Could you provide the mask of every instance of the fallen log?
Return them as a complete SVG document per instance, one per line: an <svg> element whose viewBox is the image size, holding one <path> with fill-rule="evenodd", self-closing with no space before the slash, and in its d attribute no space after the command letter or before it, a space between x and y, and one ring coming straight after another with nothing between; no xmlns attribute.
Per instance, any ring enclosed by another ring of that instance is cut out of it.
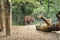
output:
<svg viewBox="0 0 60 40"><path fill-rule="evenodd" d="M40 25L36 26L36 29L41 31L48 32L55 31L59 31L60 29L59 24L53 24L49 26L42 26Z"/></svg>
<svg viewBox="0 0 60 40"><path fill-rule="evenodd" d="M56 16L58 19L58 21L59 23L53 24L49 23L49 21L43 16L41 16L41 19L43 19L43 22L44 20L47 25L46 26L42 26L40 25L36 26L36 29L39 30L47 32L56 31L60 30L60 15L58 14L60 13L56 14ZM44 24L43 23L43 25L44 25Z"/></svg>

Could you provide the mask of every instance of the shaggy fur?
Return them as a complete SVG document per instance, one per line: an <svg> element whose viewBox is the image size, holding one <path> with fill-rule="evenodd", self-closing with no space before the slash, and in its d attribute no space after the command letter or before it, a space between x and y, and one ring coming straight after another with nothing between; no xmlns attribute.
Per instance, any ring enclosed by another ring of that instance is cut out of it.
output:
<svg viewBox="0 0 60 40"><path fill-rule="evenodd" d="M34 17L28 15L24 17L24 21L25 25L28 24L30 24L32 22L33 24L34 20Z"/></svg>

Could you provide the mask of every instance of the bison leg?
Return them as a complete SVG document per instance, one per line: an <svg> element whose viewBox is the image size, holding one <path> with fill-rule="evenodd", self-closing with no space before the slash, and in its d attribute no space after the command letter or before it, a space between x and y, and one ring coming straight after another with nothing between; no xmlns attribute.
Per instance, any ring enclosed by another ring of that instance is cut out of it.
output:
<svg viewBox="0 0 60 40"><path fill-rule="evenodd" d="M25 22L25 25L27 25L27 22Z"/></svg>
<svg viewBox="0 0 60 40"><path fill-rule="evenodd" d="M27 25L31 23L28 21L24 23L26 24L24 25Z"/></svg>

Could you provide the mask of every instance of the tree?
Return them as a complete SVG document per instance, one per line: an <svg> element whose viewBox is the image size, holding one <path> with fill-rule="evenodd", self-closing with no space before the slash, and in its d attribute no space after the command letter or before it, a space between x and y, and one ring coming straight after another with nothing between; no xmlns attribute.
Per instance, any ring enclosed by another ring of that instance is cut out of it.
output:
<svg viewBox="0 0 60 40"><path fill-rule="evenodd" d="M12 23L11 25L12 21L11 23L12 18L11 20L12 16L12 12L11 8L12 4L11 6L11 0L4 0L4 7L5 17L6 15L5 19L5 23L6 31L6 35L11 35L11 29Z"/></svg>
<svg viewBox="0 0 60 40"><path fill-rule="evenodd" d="M2 13L3 15L2 10L2 2L4 1L0 0L0 31L4 30L3 29L3 16Z"/></svg>

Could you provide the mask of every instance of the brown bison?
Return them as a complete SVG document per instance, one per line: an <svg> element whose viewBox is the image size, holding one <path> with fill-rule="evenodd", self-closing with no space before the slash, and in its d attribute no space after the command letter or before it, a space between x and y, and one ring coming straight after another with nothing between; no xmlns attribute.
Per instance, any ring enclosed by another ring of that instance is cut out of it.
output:
<svg viewBox="0 0 60 40"><path fill-rule="evenodd" d="M34 22L34 18L35 17L31 16L28 15L24 17L24 22L26 24L24 25L29 24Z"/></svg>

